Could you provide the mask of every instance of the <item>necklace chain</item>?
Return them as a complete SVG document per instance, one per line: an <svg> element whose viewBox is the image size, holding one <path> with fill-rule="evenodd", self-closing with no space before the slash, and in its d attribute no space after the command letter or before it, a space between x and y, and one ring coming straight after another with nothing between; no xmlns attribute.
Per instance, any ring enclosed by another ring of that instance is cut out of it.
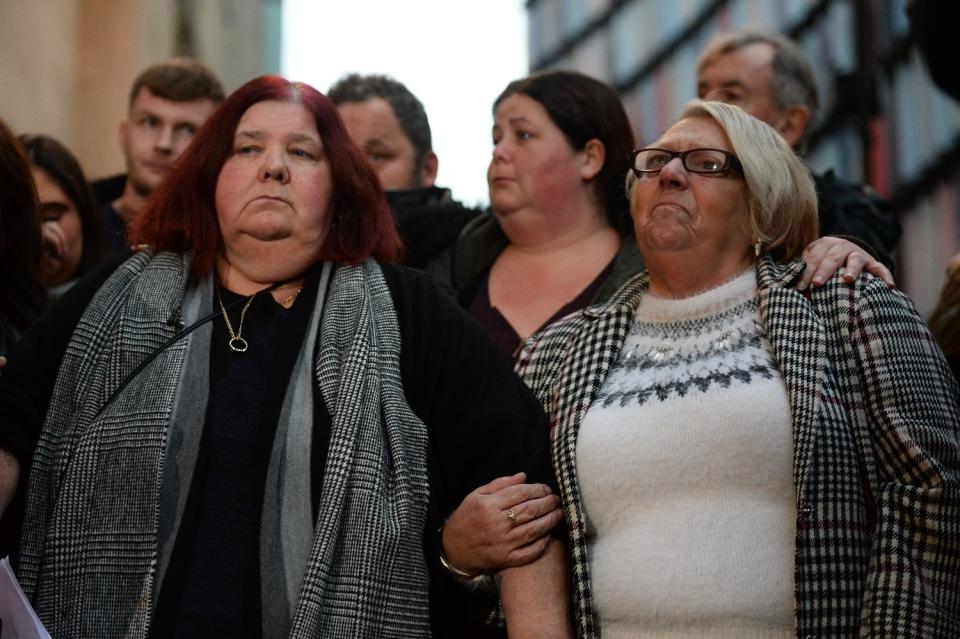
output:
<svg viewBox="0 0 960 639"><path fill-rule="evenodd" d="M222 300L219 287L217 287L217 296L221 311L225 321L227 329L231 337L228 343L228 345L232 351L241 353L246 351L248 347L248 343L241 336L245 315L253 300L257 293L250 296L241 311L239 324L236 333L234 331Z"/></svg>

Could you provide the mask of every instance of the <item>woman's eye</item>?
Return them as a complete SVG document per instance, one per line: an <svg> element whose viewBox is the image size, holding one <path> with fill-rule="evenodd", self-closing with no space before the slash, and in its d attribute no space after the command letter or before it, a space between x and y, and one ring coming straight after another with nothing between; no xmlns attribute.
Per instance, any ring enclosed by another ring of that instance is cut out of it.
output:
<svg viewBox="0 0 960 639"><path fill-rule="evenodd" d="M528 140L532 138L533 137L531 133L527 131L517 131L516 135L518 139L523 140Z"/></svg>
<svg viewBox="0 0 960 639"><path fill-rule="evenodd" d="M309 159L313 157L309 152L303 149L293 149L290 154L295 157Z"/></svg>
<svg viewBox="0 0 960 639"><path fill-rule="evenodd" d="M238 155L251 155L257 151L257 147L252 145L244 145L239 147L234 151Z"/></svg>
<svg viewBox="0 0 960 639"><path fill-rule="evenodd" d="M668 163L671 158L665 154L660 154L649 157L646 163L646 168L652 169L657 168L662 168Z"/></svg>

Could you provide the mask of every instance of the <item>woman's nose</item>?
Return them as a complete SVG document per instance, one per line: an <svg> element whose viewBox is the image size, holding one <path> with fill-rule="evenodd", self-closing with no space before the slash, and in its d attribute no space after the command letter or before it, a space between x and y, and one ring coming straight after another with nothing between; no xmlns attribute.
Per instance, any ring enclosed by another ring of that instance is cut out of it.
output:
<svg viewBox="0 0 960 639"><path fill-rule="evenodd" d="M492 154L493 160L505 161L509 156L509 143L502 139L494 144Z"/></svg>
<svg viewBox="0 0 960 639"><path fill-rule="evenodd" d="M661 185L682 188L686 186L688 175L680 157L674 157L665 165L661 169L659 173L659 180Z"/></svg>
<svg viewBox="0 0 960 639"><path fill-rule="evenodd" d="M282 152L265 152L261 172L261 178L267 180L274 179L284 183L289 180L289 171Z"/></svg>

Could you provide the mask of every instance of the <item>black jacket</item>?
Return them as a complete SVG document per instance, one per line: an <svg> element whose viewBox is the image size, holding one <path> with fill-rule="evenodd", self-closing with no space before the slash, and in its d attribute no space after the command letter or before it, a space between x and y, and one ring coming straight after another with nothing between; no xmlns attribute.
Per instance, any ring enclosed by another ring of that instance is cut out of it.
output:
<svg viewBox="0 0 960 639"><path fill-rule="evenodd" d="M892 253L896 248L901 232L900 225L893 214L889 202L867 188L847 182L839 178L830 170L823 174L812 173L817 193L820 225L819 236L840 236L852 240L869 250L892 271L893 267Z"/></svg>
<svg viewBox="0 0 960 639"><path fill-rule="evenodd" d="M469 208L452 198L449 189L434 187L416 189L387 191L386 196L398 231L406 247L404 264L413 268L424 269L428 262L454 245L463 227L470 221L482 213L479 209Z"/></svg>

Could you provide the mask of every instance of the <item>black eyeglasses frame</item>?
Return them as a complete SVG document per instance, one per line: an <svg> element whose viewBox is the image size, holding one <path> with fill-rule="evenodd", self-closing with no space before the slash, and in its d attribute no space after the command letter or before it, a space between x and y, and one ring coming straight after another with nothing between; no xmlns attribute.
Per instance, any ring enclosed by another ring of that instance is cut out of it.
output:
<svg viewBox="0 0 960 639"><path fill-rule="evenodd" d="M743 178L744 174L742 163L735 155L725 150L705 147L692 149L684 151L677 151L656 147L647 147L632 151L630 157L630 168L636 177L658 174L663 167L653 170L644 170L636 168L636 158L640 153L648 151L659 151L669 155L671 159L679 157L685 170L694 174L716 177L731 171ZM686 158L690 154L699 151L710 151L722 154L726 160L725 167L715 171L703 171L688 167Z"/></svg>

